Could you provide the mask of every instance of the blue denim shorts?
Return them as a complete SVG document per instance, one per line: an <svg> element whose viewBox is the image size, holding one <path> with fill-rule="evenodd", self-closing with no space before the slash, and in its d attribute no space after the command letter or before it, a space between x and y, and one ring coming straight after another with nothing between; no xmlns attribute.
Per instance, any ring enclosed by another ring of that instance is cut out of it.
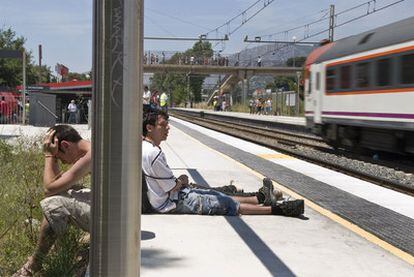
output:
<svg viewBox="0 0 414 277"><path fill-rule="evenodd" d="M240 204L240 203L234 200L230 197L220 192L213 190L207 189L203 189L185 188L180 191L178 195L178 199L176 203L176 209L171 213L182 214L188 214L211 215L220 215L237 216Z"/></svg>

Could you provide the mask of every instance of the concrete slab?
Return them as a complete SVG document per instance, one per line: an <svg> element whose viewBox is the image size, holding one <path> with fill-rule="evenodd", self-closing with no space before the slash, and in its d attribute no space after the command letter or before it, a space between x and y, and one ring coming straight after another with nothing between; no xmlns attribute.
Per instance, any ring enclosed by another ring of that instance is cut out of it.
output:
<svg viewBox="0 0 414 277"><path fill-rule="evenodd" d="M414 267L311 209L307 208L306 212L307 220L277 216L252 216L232 217L176 215L146 215L142 217L142 230L146 231L149 239L142 241L142 276L188 276L192 275L203 276L287 276L414 276ZM185 172L185 166L194 180L201 180L209 185L226 184L228 180L233 179L247 190L254 190L259 186L260 180L248 170L226 157L206 147L175 128L171 128L170 136L167 142L161 145L173 170L179 173Z"/></svg>
<svg viewBox="0 0 414 277"><path fill-rule="evenodd" d="M383 249L373 244L356 234L307 207L306 212L307 220L277 216L247 216L237 217L174 215L142 215L142 261L141 272L142 276L293 276L414 276L414 267ZM256 190L261 184L261 180L249 170L225 156L206 147L172 126L168 141L162 144L170 165L176 174L186 173L196 182L213 186L227 184L232 179L247 191ZM43 134L46 129L27 127L12 127L0 126L0 136L18 135L16 129L27 135ZM90 137L90 131L85 127L75 125L86 139Z"/></svg>

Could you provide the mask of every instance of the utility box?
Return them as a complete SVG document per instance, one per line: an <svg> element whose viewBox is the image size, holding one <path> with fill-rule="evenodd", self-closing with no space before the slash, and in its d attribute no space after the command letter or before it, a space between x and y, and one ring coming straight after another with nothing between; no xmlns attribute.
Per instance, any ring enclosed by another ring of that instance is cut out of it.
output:
<svg viewBox="0 0 414 277"><path fill-rule="evenodd" d="M55 125L56 123L61 122L60 113L61 115L60 109L61 111L60 104L60 99L58 102L57 96L53 94L48 94L37 92L29 94L30 103L29 108L30 106L29 115L29 124L36 126L50 127Z"/></svg>

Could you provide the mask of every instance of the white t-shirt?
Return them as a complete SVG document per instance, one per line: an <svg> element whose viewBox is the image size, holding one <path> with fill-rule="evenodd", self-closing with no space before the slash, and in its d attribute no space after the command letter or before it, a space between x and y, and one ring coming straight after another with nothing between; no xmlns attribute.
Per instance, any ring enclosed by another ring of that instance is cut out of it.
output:
<svg viewBox="0 0 414 277"><path fill-rule="evenodd" d="M76 112L77 111L77 107L75 103L69 103L68 107L68 111L71 112Z"/></svg>
<svg viewBox="0 0 414 277"><path fill-rule="evenodd" d="M143 96L143 104L150 104L151 92L149 90L145 91L144 89Z"/></svg>
<svg viewBox="0 0 414 277"><path fill-rule="evenodd" d="M176 185L175 178L167 163L165 155L160 148L147 141L143 141L142 146L142 169L146 176L146 180L148 188L148 198L150 203L155 210L161 213L165 213L175 208L176 204L172 200L177 198L177 193L169 193Z"/></svg>

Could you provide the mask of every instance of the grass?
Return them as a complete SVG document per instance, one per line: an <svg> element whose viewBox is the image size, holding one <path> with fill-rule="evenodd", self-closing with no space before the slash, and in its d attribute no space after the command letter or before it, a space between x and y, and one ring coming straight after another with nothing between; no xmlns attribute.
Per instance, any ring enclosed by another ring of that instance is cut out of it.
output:
<svg viewBox="0 0 414 277"><path fill-rule="evenodd" d="M26 262L28 256L32 254L36 246L42 214L39 202L43 197L42 181L44 162L39 140L35 142L22 138L12 145L0 140L0 220L0 276L10 276ZM44 269L41 276L74 276L80 265L84 261L79 261L78 255L87 248L87 244L79 242L84 234L81 231L71 227L67 234L57 241L44 263Z"/></svg>

